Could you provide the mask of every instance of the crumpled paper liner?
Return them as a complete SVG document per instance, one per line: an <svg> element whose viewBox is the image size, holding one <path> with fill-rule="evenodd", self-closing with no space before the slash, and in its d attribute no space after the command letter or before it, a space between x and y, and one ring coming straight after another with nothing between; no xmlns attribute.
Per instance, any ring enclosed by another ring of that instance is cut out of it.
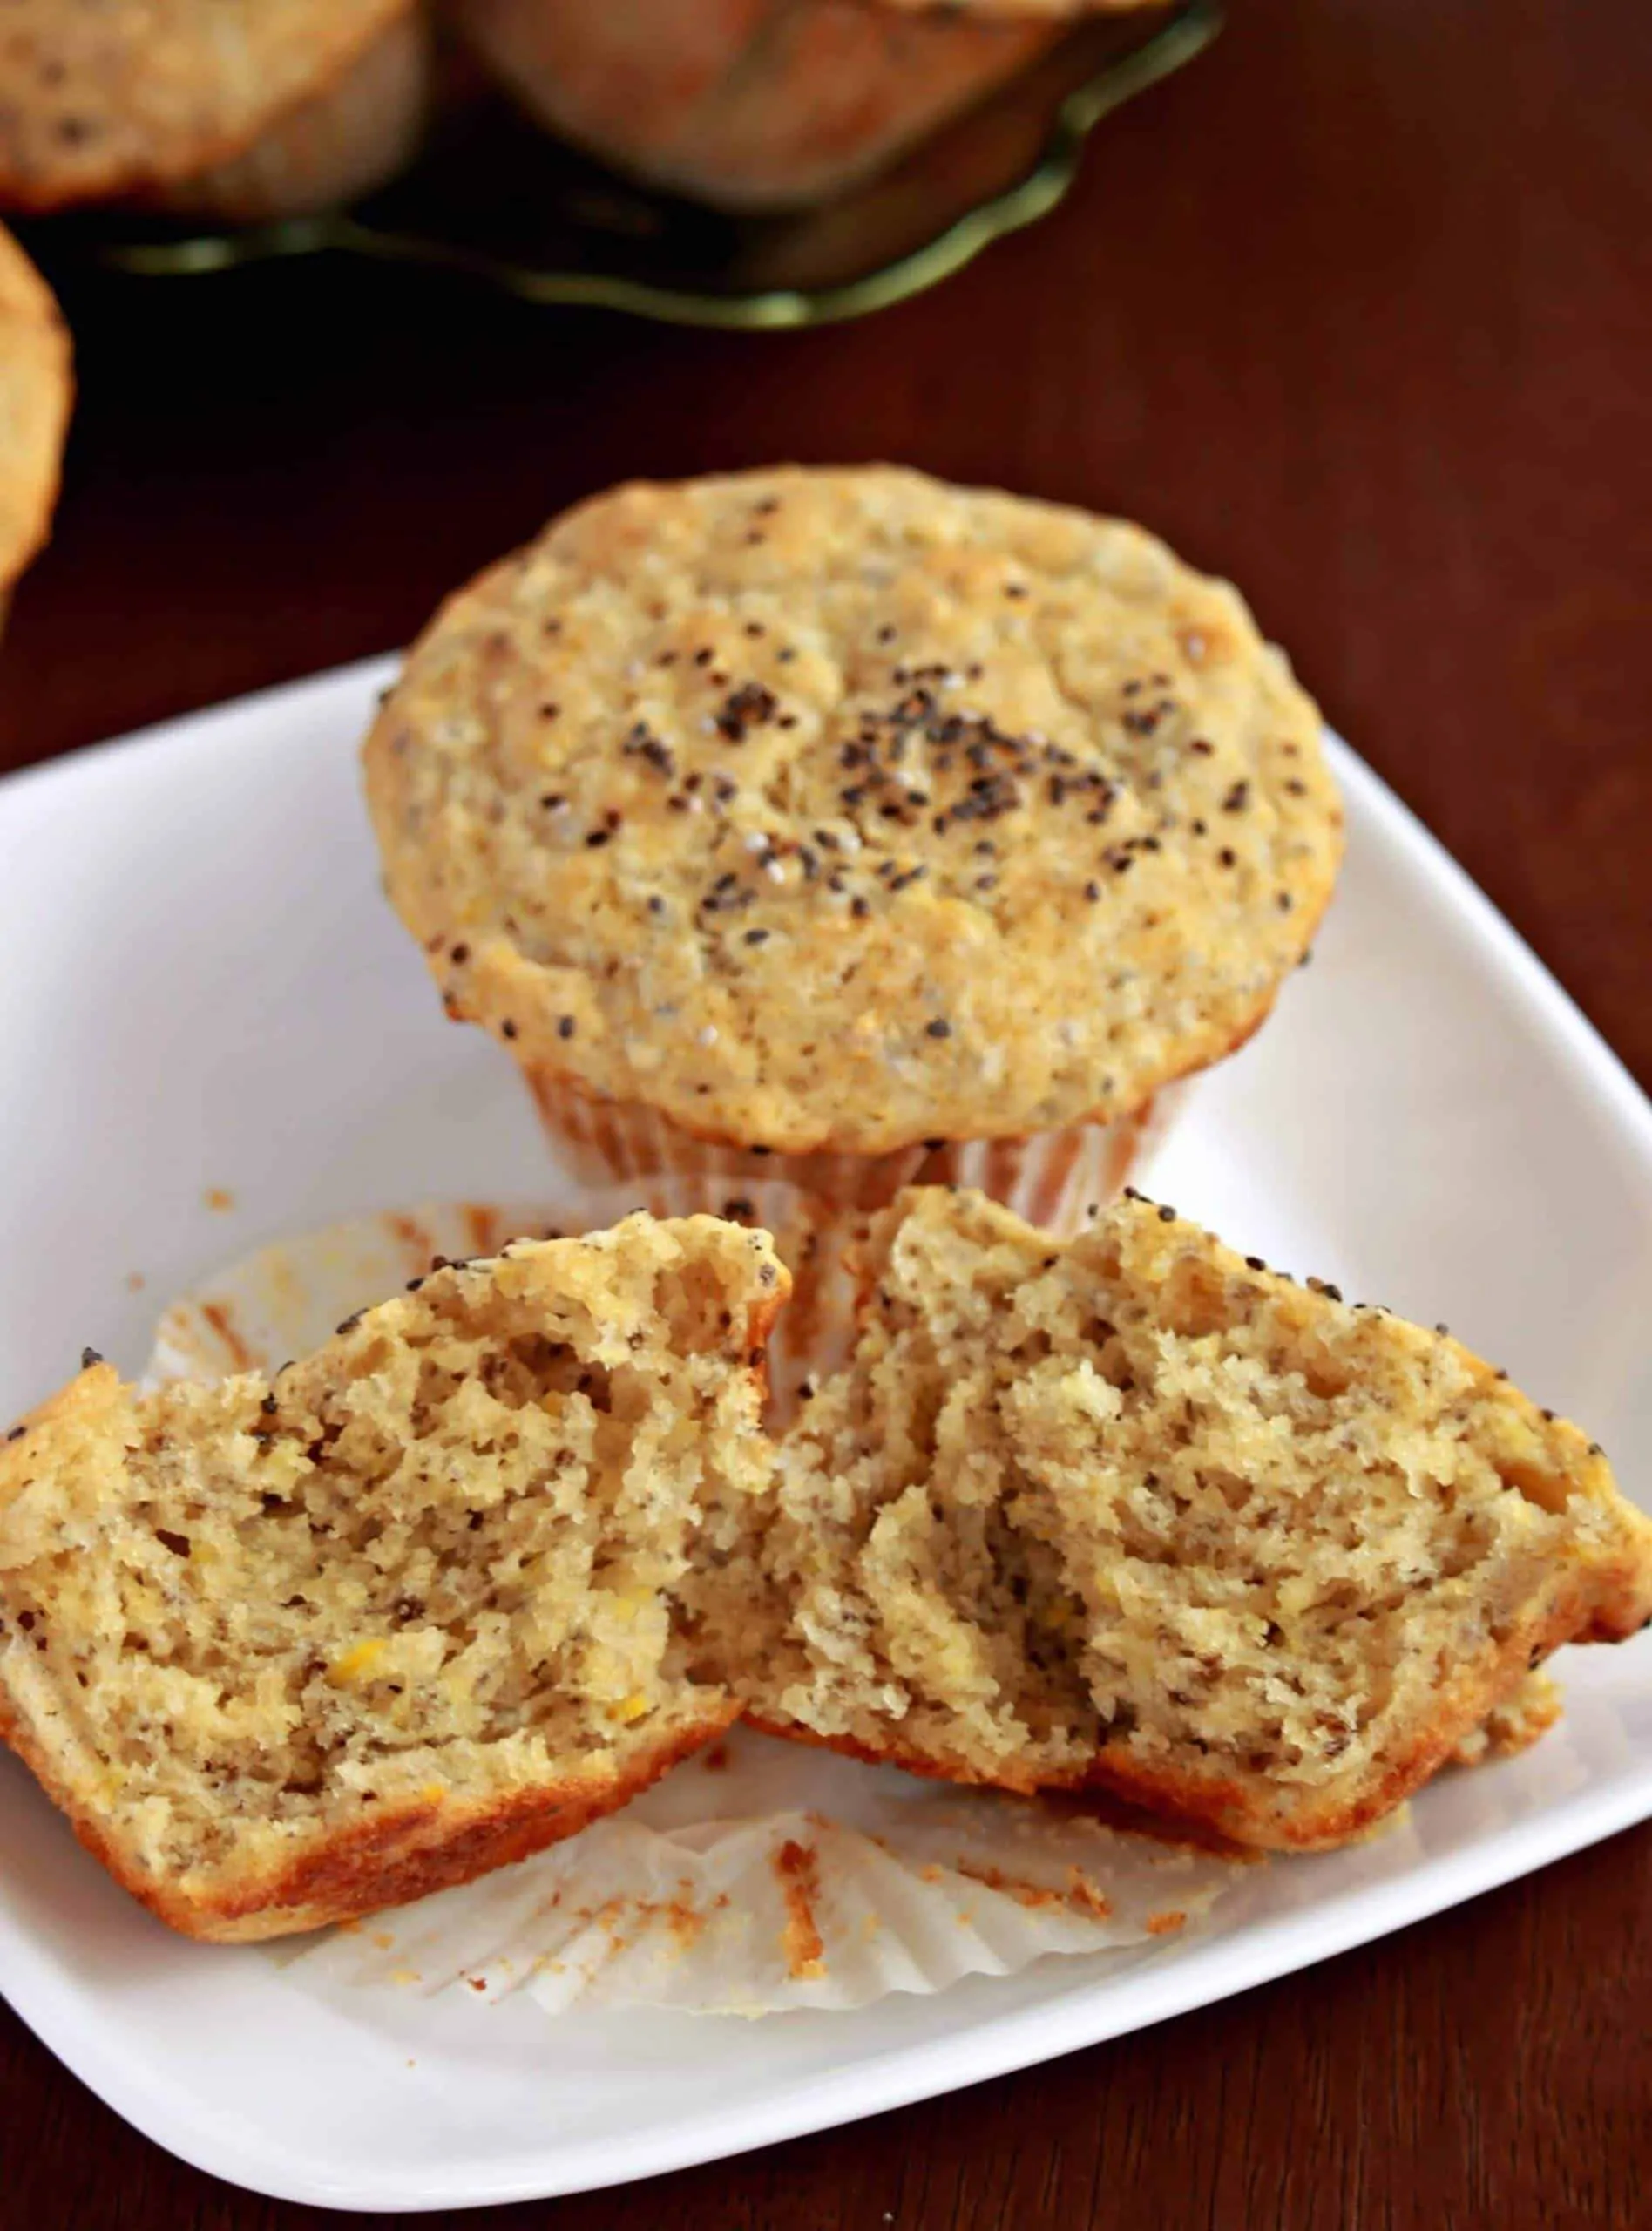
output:
<svg viewBox="0 0 1652 2231"><path fill-rule="evenodd" d="M518 1866L276 1954L311 1988L392 1984L427 1993L468 1989L490 2000L525 1990L546 2008L645 2006L745 2014L864 2005L893 1991L932 1993L971 1974L1013 1974L1044 1956L1114 1953L1176 1934L1238 1876L1247 1861L1118 1832L1067 1802L1044 1803L944 1786L738 1729L616 1815ZM215 1275L161 1316L148 1383L273 1368L320 1344L342 1319L430 1270L432 1258L494 1254L511 1238L599 1229L640 1205L665 1216L690 1210L680 1183L656 1177L590 1193L563 1186L531 1204L454 1203L364 1216L260 1251ZM764 1181L735 1196L733 1211L772 1231L797 1280L770 1363L783 1406L806 1373L831 1367L847 1346L852 1293L843 1217L781 1181Z"/></svg>
<svg viewBox="0 0 1652 2231"><path fill-rule="evenodd" d="M948 1789L739 1729L628 1808L525 1863L317 1939L291 1963L307 1983L323 1989L385 1983L427 1995L467 1988L490 2002L525 1990L549 2011L638 2006L750 2016L789 2010L860 2008L893 1992L932 1993L973 1974L1012 1975L1043 1956L1114 1951L1176 1936L1233 1880L1242 1862L1121 1834L1088 1817L992 1794Z"/></svg>

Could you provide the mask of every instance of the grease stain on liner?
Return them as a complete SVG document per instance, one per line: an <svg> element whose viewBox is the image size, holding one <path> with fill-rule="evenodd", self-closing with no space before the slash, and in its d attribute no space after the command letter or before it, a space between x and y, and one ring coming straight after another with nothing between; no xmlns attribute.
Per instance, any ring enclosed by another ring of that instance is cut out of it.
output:
<svg viewBox="0 0 1652 2231"><path fill-rule="evenodd" d="M1084 1814L987 1792L946 1789L739 1728L724 1741L725 1760L692 1760L623 1812L521 1864L356 1925L267 1953L293 1981L327 1997L377 1985L436 1996L470 1995L489 2006L522 1993L549 2013L640 2007L749 2017L803 2009L844 2011L898 1993L934 1994L974 1975L1014 1975L1045 1956L1144 1957L1202 1917L1217 1897L1258 1864L1121 1833Z"/></svg>

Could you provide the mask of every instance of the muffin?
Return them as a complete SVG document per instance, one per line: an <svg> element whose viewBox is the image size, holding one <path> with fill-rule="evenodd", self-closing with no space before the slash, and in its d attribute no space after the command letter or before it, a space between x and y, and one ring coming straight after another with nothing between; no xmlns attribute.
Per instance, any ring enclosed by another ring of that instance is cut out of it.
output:
<svg viewBox="0 0 1652 2231"><path fill-rule="evenodd" d="M403 170L417 152L431 113L436 75L433 36L427 14L416 6L393 19L336 78L286 112L243 153L164 189L152 198L172 212L234 223L264 222L337 207L374 190Z"/></svg>
<svg viewBox="0 0 1652 2231"><path fill-rule="evenodd" d="M450 0L455 24L530 112L544 124L638 175L719 206L748 210L782 208L822 200L883 164L1020 69L1060 37L1061 24L1131 0L991 0L985 4L915 9L872 0L613 0L596 9L580 0Z"/></svg>
<svg viewBox="0 0 1652 2231"><path fill-rule="evenodd" d="M10 233L0 227L0 626L16 580L47 539L58 488L62 454L72 400L71 349L68 334L51 290Z"/></svg>
<svg viewBox="0 0 1652 2231"><path fill-rule="evenodd" d="M1532 1741L1556 1715L1554 1695L1531 1675L1562 1644L1628 1640L1652 1617L1652 1522L1623 1497L1600 1447L1454 1340L1241 1257L1163 1204L1122 1199L1064 1248L972 1193L930 1189L910 1192L872 1223L852 1354L822 1386L780 1451L778 1510L694 1582L708 1594L704 1652L765 1727L931 1774L1021 1790L1096 1787L1155 1813L1257 1848L1320 1849L1360 1836L1451 1760Z"/></svg>
<svg viewBox="0 0 1652 2231"><path fill-rule="evenodd" d="M139 1394L89 1351L78 1377L0 1440L0 1731L117 1879L177 1929L223 1942L272 1937L399 1903L527 1855L613 1809L734 1719L734 1699L689 1678L678 1598L687 1572L771 1492L772 1450L758 1423L765 1338L787 1286L765 1239L706 1220L658 1224L644 1215L590 1238L513 1245L495 1259L449 1265L343 1322L320 1350L278 1371Z"/></svg>
<svg viewBox="0 0 1652 2231"><path fill-rule="evenodd" d="M416 646L365 743L366 787L392 902L423 947L451 1016L481 1022L520 1062L558 1148L592 1182L670 1170L721 1184L779 1175L849 1207L879 1205L911 1178L969 1182L1051 1224L1122 1180L1124 1149L1157 1094L1243 1042L1303 953L1331 891L1342 820L1313 706L1229 587L1195 573L1138 526L886 468L773 471L617 491L581 505L450 600Z"/></svg>
<svg viewBox="0 0 1652 2231"><path fill-rule="evenodd" d="M244 158L262 135L344 82L359 63L378 89L375 102L366 102L359 83L345 102L356 126L384 149L383 89L407 83L406 38L370 67L363 58L410 12L410 0L10 0L0 43L0 206L38 211L100 200L164 197L181 183ZM324 138L312 119L298 139ZM317 190L310 178L301 198L308 204ZM362 183L362 171L345 167L353 187ZM362 112L376 111L370 132Z"/></svg>

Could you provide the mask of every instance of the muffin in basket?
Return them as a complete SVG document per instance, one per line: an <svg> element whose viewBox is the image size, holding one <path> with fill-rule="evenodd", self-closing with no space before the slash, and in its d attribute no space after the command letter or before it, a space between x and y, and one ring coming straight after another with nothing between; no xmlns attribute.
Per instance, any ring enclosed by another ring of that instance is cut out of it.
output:
<svg viewBox="0 0 1652 2231"><path fill-rule="evenodd" d="M451 0L450 13L459 30L528 110L542 122L638 174L714 204L750 211L796 206L825 198L886 162L1026 64L1079 17L1136 4L1134 0L972 0L944 7L887 0L610 0L599 9L583 0Z"/></svg>
<svg viewBox="0 0 1652 2231"><path fill-rule="evenodd" d="M435 43L430 20L422 9L410 6L394 17L342 70L261 132L245 151L159 192L154 198L171 212L232 223L265 222L329 208L373 191L402 171L419 150L435 104L437 77Z"/></svg>
<svg viewBox="0 0 1652 2231"><path fill-rule="evenodd" d="M0 206L35 211L105 200L137 200L234 218L274 216L322 206L376 184L406 157L423 122L428 85L428 32L414 0L150 0L143 6L95 0L10 0L0 46Z"/></svg>
<svg viewBox="0 0 1652 2231"><path fill-rule="evenodd" d="M1197 575L1135 526L883 468L771 471L613 492L582 505L451 599L413 649L365 744L366 783L392 901L422 946L452 1016L482 1022L520 1062L556 1143L588 1180L700 1172L714 1190L781 1175L843 1206L877 1206L912 1178L973 1183L1043 1224L1062 1224L1122 1181L1128 1143L1155 1094L1240 1045L1262 1022L1329 900L1340 848L1340 806L1320 750L1318 715L1230 587Z"/></svg>
<svg viewBox="0 0 1652 2231"><path fill-rule="evenodd" d="M69 336L50 288L10 233L0 227L0 627L3 622L13 584L46 539L58 492L62 453L72 400L71 349Z"/></svg>

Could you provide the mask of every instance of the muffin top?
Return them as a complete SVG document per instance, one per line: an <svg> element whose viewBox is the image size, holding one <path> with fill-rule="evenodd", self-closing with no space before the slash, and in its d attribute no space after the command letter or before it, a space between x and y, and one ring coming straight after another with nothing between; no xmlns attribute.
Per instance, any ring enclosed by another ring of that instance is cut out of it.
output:
<svg viewBox="0 0 1652 2231"><path fill-rule="evenodd" d="M1163 1083L1220 1057L1258 1026L1329 899L1340 849L1340 807L1320 749L1318 714L1229 587L1197 575L1135 526L877 467L766 471L615 492L579 506L450 600L414 648L366 743L367 788L394 905L421 942L452 1014L481 1021L528 1065L603 1097L644 1102L700 1136L775 1150L885 1152L926 1139L1008 1137L1132 1111Z"/></svg>
<svg viewBox="0 0 1652 2231"><path fill-rule="evenodd" d="M0 596L6 591L46 538L58 490L63 446L72 397L71 342L51 292L10 233L0 227Z"/></svg>
<svg viewBox="0 0 1652 2231"><path fill-rule="evenodd" d="M0 202L24 209L47 209L98 197L142 192L235 155L288 107L329 83L411 0L7 0L0 43Z"/></svg>

